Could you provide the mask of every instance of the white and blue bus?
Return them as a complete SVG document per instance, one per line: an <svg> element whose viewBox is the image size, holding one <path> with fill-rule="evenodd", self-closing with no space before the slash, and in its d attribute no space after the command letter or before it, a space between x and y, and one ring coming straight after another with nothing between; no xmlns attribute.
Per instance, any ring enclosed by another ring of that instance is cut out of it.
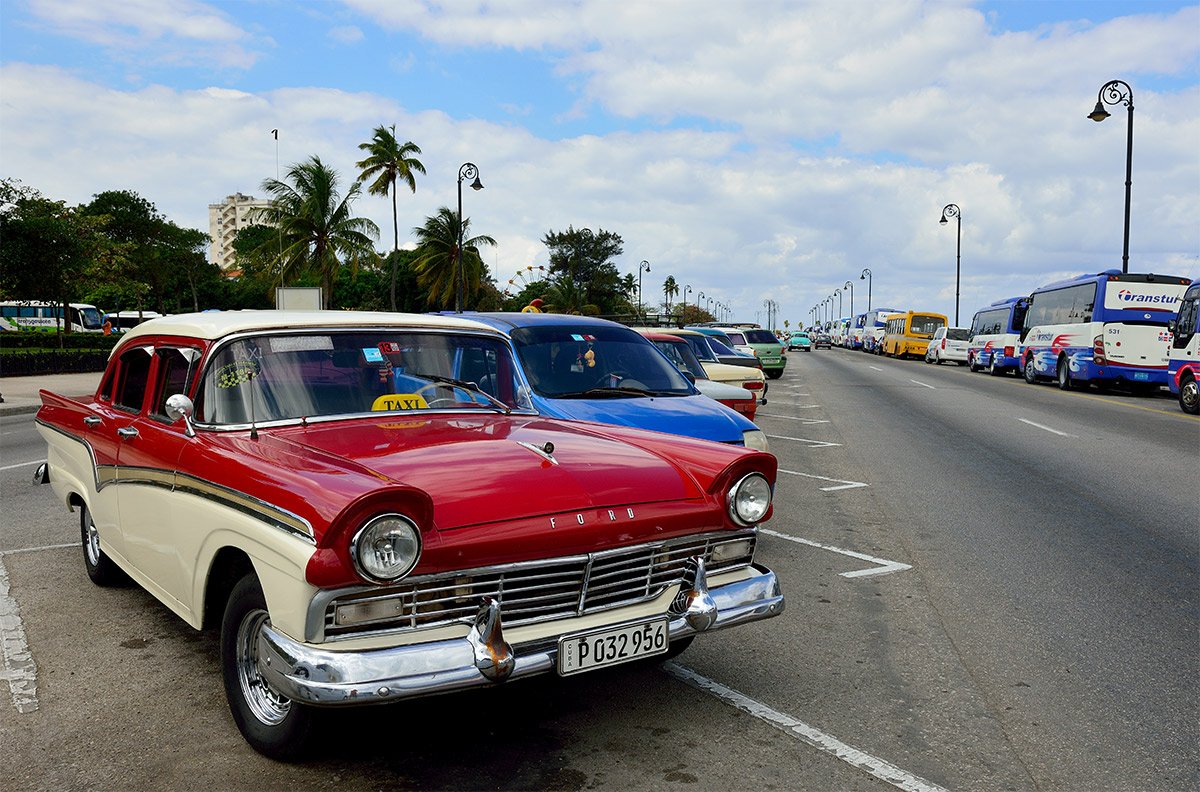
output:
<svg viewBox="0 0 1200 792"><path fill-rule="evenodd" d="M894 308L882 308L870 311L865 314L863 324L863 338L862 351L876 353L882 353L882 340L885 334L887 323L892 316L904 312Z"/></svg>
<svg viewBox="0 0 1200 792"><path fill-rule="evenodd" d="M1200 393L1197 388L1200 377L1200 279L1188 287L1181 301L1175 318L1168 327L1172 334L1169 353L1167 385L1170 391L1178 396L1180 406L1183 411L1194 415L1200 413Z"/></svg>
<svg viewBox="0 0 1200 792"><path fill-rule="evenodd" d="M861 313L852 317L847 339L843 346L850 349L862 349L866 313Z"/></svg>
<svg viewBox="0 0 1200 792"><path fill-rule="evenodd" d="M979 310L974 316L968 339L968 364L971 371L988 370L990 374L997 375L1018 370L1020 359L1018 353L1021 333L1030 298L1022 296L997 301Z"/></svg>
<svg viewBox="0 0 1200 792"><path fill-rule="evenodd" d="M52 332L64 327L62 304L42 301L2 301L0 305L0 330L7 331L30 330ZM66 329L72 332L103 332L103 322L101 314L94 305L78 303L68 303Z"/></svg>
<svg viewBox="0 0 1200 792"><path fill-rule="evenodd" d="M1168 354L1170 335L1166 325L1173 317L1191 279L1153 274L1124 274L1115 269L1054 283L1033 291L1021 333L1020 368L1027 382L1033 383L1042 378L1054 379L1063 390L1091 382L1103 387L1120 382L1141 390L1167 384Z"/></svg>

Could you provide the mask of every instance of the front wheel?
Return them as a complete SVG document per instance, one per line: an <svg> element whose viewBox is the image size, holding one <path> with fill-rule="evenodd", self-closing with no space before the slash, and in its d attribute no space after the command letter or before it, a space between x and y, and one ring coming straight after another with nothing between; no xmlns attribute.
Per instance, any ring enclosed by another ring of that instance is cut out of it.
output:
<svg viewBox="0 0 1200 792"><path fill-rule="evenodd" d="M1037 376L1034 367L1033 357L1030 356L1026 358L1023 372L1025 381L1030 384L1036 384L1037 380Z"/></svg>
<svg viewBox="0 0 1200 792"><path fill-rule="evenodd" d="M1179 401L1181 409L1186 413L1194 415L1200 413L1200 393L1198 393L1198 384L1196 378L1188 376L1180 382Z"/></svg>
<svg viewBox="0 0 1200 792"><path fill-rule="evenodd" d="M314 714L312 710L291 700L269 687L258 669L258 638L261 630L271 622L263 593L256 575L248 574L235 585L229 597L221 626L221 655L224 684L231 713L244 738L257 752L274 759L284 761L294 760L304 752L313 726Z"/></svg>
<svg viewBox="0 0 1200 792"><path fill-rule="evenodd" d="M81 511L81 538L86 571L92 582L98 586L107 587L121 585L128 580L127 576L103 551L98 530L87 506L82 506Z"/></svg>

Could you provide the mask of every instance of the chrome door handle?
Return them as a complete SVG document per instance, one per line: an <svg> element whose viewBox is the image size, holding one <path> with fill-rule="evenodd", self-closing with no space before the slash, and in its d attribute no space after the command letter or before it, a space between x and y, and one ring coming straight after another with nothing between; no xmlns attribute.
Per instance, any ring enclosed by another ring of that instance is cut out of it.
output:
<svg viewBox="0 0 1200 792"><path fill-rule="evenodd" d="M90 427L94 427L98 426L102 423L102 419L98 417L94 416L88 416L83 419L84 424Z"/></svg>
<svg viewBox="0 0 1200 792"><path fill-rule="evenodd" d="M117 434L121 437L127 439L136 438L139 434L137 429L132 427L122 427L117 429Z"/></svg>

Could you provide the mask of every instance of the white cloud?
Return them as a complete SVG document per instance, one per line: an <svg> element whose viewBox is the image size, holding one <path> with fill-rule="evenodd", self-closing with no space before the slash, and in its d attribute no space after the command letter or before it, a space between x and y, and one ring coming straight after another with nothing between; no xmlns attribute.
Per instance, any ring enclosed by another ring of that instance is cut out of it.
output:
<svg viewBox="0 0 1200 792"><path fill-rule="evenodd" d="M364 34L362 30L356 26L339 26L330 29L328 33L329 37L338 43L348 45L355 44L363 40Z"/></svg>

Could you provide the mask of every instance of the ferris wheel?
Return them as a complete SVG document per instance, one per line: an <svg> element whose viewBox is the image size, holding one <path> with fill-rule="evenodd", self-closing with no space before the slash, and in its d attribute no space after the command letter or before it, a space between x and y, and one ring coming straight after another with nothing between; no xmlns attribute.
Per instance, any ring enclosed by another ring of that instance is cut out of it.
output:
<svg viewBox="0 0 1200 792"><path fill-rule="evenodd" d="M512 277L508 279L502 291L506 297L512 297L519 293L532 283L546 278L546 267L542 265L528 265L519 269Z"/></svg>

